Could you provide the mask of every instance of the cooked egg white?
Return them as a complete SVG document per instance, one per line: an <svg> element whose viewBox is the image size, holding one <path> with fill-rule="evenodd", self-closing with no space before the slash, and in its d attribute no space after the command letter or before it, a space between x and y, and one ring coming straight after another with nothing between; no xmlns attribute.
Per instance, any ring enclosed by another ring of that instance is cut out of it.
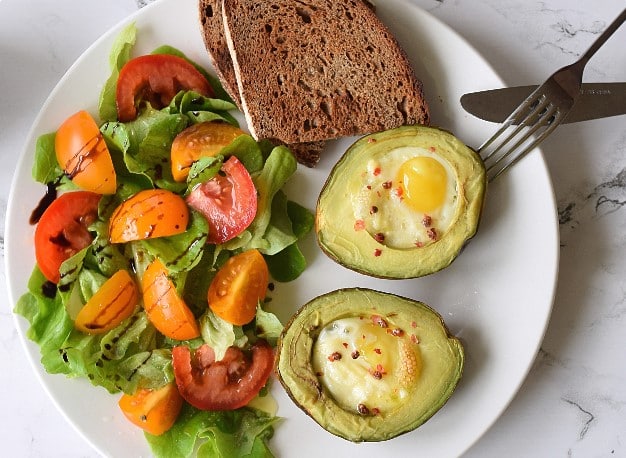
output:
<svg viewBox="0 0 626 458"><path fill-rule="evenodd" d="M456 211L457 201L457 190L456 175L452 167L433 150L416 147L402 147L391 150L385 154L369 161L361 177L362 183L360 192L353 198L352 205L356 221L378 241L387 246L401 249L423 246L436 240L445 232L452 222Z"/></svg>
<svg viewBox="0 0 626 458"><path fill-rule="evenodd" d="M352 317L335 320L322 330L314 345L312 359L313 367L321 382L335 399L344 409L356 411L362 414L385 415L401 405L408 395L410 387L419 376L421 368L421 360L415 343L411 342L402 330L380 326L379 316L371 317Z"/></svg>

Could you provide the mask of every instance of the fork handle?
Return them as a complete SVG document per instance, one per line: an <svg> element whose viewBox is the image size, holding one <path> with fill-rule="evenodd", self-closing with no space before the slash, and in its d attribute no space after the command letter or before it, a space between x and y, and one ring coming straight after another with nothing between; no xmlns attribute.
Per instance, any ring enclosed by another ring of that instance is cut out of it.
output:
<svg viewBox="0 0 626 458"><path fill-rule="evenodd" d="M610 37L626 20L626 8L604 31L595 41L591 46L584 54L578 62L585 64L600 48Z"/></svg>

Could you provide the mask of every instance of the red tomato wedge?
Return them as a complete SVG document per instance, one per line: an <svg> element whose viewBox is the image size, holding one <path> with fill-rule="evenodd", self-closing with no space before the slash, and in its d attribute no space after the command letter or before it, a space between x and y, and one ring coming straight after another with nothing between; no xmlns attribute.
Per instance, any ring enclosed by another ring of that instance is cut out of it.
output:
<svg viewBox="0 0 626 458"><path fill-rule="evenodd" d="M75 328L87 334L99 334L104 333L116 327L124 320L132 315L139 300L138 289L134 280L126 270L120 270L110 277L96 292L88 301L79 312L75 320Z"/></svg>
<svg viewBox="0 0 626 458"><path fill-rule="evenodd" d="M122 203L114 210L109 223L109 239L111 243L121 243L138 240L175 235L185 231L189 220L189 210L182 197L170 191L162 189L148 189L137 193Z"/></svg>
<svg viewBox="0 0 626 458"><path fill-rule="evenodd" d="M219 122L213 121L198 123L186 128L177 135L172 143L171 152L172 173L174 180L181 182L186 180L190 169L194 162L201 157L209 157L217 155L221 149L228 145L236 138L244 133L241 129L225 122Z"/></svg>
<svg viewBox="0 0 626 458"><path fill-rule="evenodd" d="M81 189L102 194L113 194L116 190L116 175L111 156L102 134L92 116L86 111L82 110L67 118L55 133L55 151L57 160L67 176Z"/></svg>
<svg viewBox="0 0 626 458"><path fill-rule="evenodd" d="M169 383L161 388L153 390L147 389L141 389L132 395L125 394L119 399L118 404L123 413L127 419L147 432L153 435L161 435L172 427L176 420L181 410L183 403L183 399L179 393L175 383Z"/></svg>
<svg viewBox="0 0 626 458"><path fill-rule="evenodd" d="M208 242L215 244L223 243L237 236L247 228L256 216L257 206L257 192L250 175L244 166L235 156L231 156L223 165L220 172L213 178L193 189L186 199L189 205L204 215L208 222L209 228Z"/></svg>
<svg viewBox="0 0 626 458"><path fill-rule="evenodd" d="M37 263L44 276L53 283L58 283L60 279L60 267L63 262L92 243L93 238L88 230L88 226L97 219L98 211L98 204L102 195L86 191L77 191L63 194L56 198L52 203L43 213L35 230L35 254Z"/></svg>
<svg viewBox="0 0 626 458"><path fill-rule="evenodd" d="M265 340L259 340L252 347L249 356L237 347L229 347L223 359L215 362L215 354L212 348L205 343L195 351L193 357L189 348L185 346L173 347L172 356L175 379L180 393L185 400L198 409L215 411L224 410L233 410L244 406L254 398L266 383L273 370L274 360L273 350Z"/></svg>
<svg viewBox="0 0 626 458"><path fill-rule="evenodd" d="M147 268L143 276L142 282L143 302L148 318L159 331L166 336L179 340L186 340L195 338L200 336L200 330L193 314L183 299L179 296L173 283L168 276L168 271L161 261L155 259Z"/></svg>
<svg viewBox="0 0 626 458"><path fill-rule="evenodd" d="M116 100L119 121L127 122L137 118L137 107L141 101L147 101L155 108L160 109L168 105L177 93L181 90L193 90L203 95L210 97L214 95L214 91L205 77L189 62L178 56L162 54L140 56L130 60L122 67L117 81Z"/></svg>
<svg viewBox="0 0 626 458"><path fill-rule="evenodd" d="M268 287L269 275L268 267L261 253L257 250L248 250L230 258L219 270L209 286L207 298L209 306L216 315L228 322L237 325L243 325L252 321L256 314L257 305L265 296Z"/></svg>

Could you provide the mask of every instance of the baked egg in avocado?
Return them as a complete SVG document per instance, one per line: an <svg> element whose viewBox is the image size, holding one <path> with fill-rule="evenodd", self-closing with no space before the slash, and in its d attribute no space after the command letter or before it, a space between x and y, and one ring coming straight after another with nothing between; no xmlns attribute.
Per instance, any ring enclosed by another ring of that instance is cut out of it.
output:
<svg viewBox="0 0 626 458"><path fill-rule="evenodd" d="M454 260L465 244L476 232L482 210L487 181L484 164L478 155L449 132L436 128L416 125L401 127L365 136L351 146L333 168L319 196L316 211L316 236L321 249L331 258L343 266L368 275L384 278L413 278L433 273L447 266Z"/></svg>
<svg viewBox="0 0 626 458"><path fill-rule="evenodd" d="M388 293L362 288L349 288L337 290L315 298L300 309L287 325L278 341L276 373L281 383L292 400L321 426L331 433L353 442L383 441L415 429L434 415L446 402L452 394L462 374L464 362L464 352L461 342L450 334L440 315L424 303Z"/></svg>

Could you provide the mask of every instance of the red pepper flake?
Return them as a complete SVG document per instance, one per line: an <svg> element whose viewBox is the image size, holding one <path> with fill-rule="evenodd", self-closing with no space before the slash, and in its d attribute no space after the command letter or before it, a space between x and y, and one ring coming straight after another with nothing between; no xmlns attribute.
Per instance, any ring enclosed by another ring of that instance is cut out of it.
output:
<svg viewBox="0 0 626 458"><path fill-rule="evenodd" d="M375 408L371 409L372 416L373 415L379 415L380 413L380 409L378 408Z"/></svg>
<svg viewBox="0 0 626 458"><path fill-rule="evenodd" d="M363 404L358 404L357 408L358 412L362 415L369 415L370 413L369 409Z"/></svg>
<svg viewBox="0 0 626 458"><path fill-rule="evenodd" d="M384 243L385 237L385 236L383 233L379 232L374 235L374 239L379 243Z"/></svg>
<svg viewBox="0 0 626 458"><path fill-rule="evenodd" d="M429 228L427 232L427 235L430 240L437 240L438 234L437 236L437 232L435 228Z"/></svg>
<svg viewBox="0 0 626 458"><path fill-rule="evenodd" d="M374 350L373 350L375 353L380 355L381 353L382 355L382 352L380 348L374 348Z"/></svg>
<svg viewBox="0 0 626 458"><path fill-rule="evenodd" d="M393 336L400 337L404 335L404 331L403 330L399 328L396 328L392 330L391 333Z"/></svg>
<svg viewBox="0 0 626 458"><path fill-rule="evenodd" d="M328 360L332 362L336 361L341 360L342 356L339 352L333 352L332 354L328 356Z"/></svg>
<svg viewBox="0 0 626 458"><path fill-rule="evenodd" d="M352 360L353 359L358 359L360 355L360 352L357 350L356 350L351 353Z"/></svg>
<svg viewBox="0 0 626 458"><path fill-rule="evenodd" d="M396 188L395 192L398 197L402 198L404 191L404 189L400 186Z"/></svg>
<svg viewBox="0 0 626 458"><path fill-rule="evenodd" d="M320 377L324 375L323 372L317 372L314 374L318 377Z"/></svg>
<svg viewBox="0 0 626 458"><path fill-rule="evenodd" d="M367 141L369 143L375 143L377 141L376 138L370 137L369 137Z"/></svg>
<svg viewBox="0 0 626 458"><path fill-rule="evenodd" d="M348 343L344 342L342 344L344 347L345 348L347 349L348 347Z"/></svg>
<svg viewBox="0 0 626 458"><path fill-rule="evenodd" d="M416 335L412 334L410 338L412 342L412 343L417 344L419 344L419 339Z"/></svg>
<svg viewBox="0 0 626 458"><path fill-rule="evenodd" d="M432 223L432 220L431 216L427 215L424 215L422 222L423 226L427 228L431 227Z"/></svg>
<svg viewBox="0 0 626 458"><path fill-rule="evenodd" d="M367 185L366 188L366 189L371 190L372 188L372 186L371 185Z"/></svg>
<svg viewBox="0 0 626 458"><path fill-rule="evenodd" d="M424 243L420 241L417 241L413 244L417 247L420 248L424 246Z"/></svg>
<svg viewBox="0 0 626 458"><path fill-rule="evenodd" d="M430 146L429 149L430 152L435 152L436 150L435 146Z"/></svg>
<svg viewBox="0 0 626 458"><path fill-rule="evenodd" d="M414 328L418 327L417 326L417 323L414 321L411 322L411 327Z"/></svg>
<svg viewBox="0 0 626 458"><path fill-rule="evenodd" d="M365 229L365 221L361 219L359 219L355 221L354 225L354 229L355 231L359 231Z"/></svg>
<svg viewBox="0 0 626 458"><path fill-rule="evenodd" d="M380 175L381 171L381 168L379 167L375 167L373 171L373 175L376 176Z"/></svg>
<svg viewBox="0 0 626 458"><path fill-rule="evenodd" d="M378 326L382 328L387 328L388 326L388 324L386 320L379 315L372 315L371 317L373 324Z"/></svg>
<svg viewBox="0 0 626 458"><path fill-rule="evenodd" d="M372 206L370 209L370 214L376 214L378 211L378 207L376 206Z"/></svg>
<svg viewBox="0 0 626 458"><path fill-rule="evenodd" d="M374 252L374 256L377 257L381 256L382 252L383 251L379 249L375 249Z"/></svg>
<svg viewBox="0 0 626 458"><path fill-rule="evenodd" d="M382 183L382 187L385 189L390 189L392 186L392 181L386 181Z"/></svg>
<svg viewBox="0 0 626 458"><path fill-rule="evenodd" d="M376 379L378 380L382 379L386 372L381 364L378 364L375 370L370 370L371 375Z"/></svg>

